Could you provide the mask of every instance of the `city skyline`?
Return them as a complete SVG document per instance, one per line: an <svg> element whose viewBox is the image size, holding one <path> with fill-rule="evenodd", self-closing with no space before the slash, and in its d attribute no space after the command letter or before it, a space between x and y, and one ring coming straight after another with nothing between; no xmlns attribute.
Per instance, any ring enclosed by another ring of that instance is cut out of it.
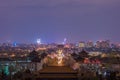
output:
<svg viewBox="0 0 120 80"><path fill-rule="evenodd" d="M6 0L1 0L0 3L0 42L13 41L20 42L31 43L36 42L36 39L40 38L43 42L44 43L49 43L56 42L61 43L66 37L68 42L72 42L87 41L92 40L90 41L105 40L109 40L113 42L120 42L120 36L119 38L120 30L120 22L119 24L120 18L120 0L70 0L38 0L34 1L30 0L22 0L18 1L10 0L12 1Z"/></svg>

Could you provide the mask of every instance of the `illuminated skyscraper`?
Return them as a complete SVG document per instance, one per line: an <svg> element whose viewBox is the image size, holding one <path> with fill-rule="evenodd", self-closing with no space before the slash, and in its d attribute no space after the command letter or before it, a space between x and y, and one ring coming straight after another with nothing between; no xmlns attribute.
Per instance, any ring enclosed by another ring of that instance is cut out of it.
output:
<svg viewBox="0 0 120 80"><path fill-rule="evenodd" d="M84 48L85 47L85 43L86 42L83 41L79 42L78 46L81 48Z"/></svg>
<svg viewBox="0 0 120 80"><path fill-rule="evenodd" d="M66 44L67 39L65 37L63 43L64 44Z"/></svg>
<svg viewBox="0 0 120 80"><path fill-rule="evenodd" d="M39 37L37 40L37 44L41 44L41 39Z"/></svg>

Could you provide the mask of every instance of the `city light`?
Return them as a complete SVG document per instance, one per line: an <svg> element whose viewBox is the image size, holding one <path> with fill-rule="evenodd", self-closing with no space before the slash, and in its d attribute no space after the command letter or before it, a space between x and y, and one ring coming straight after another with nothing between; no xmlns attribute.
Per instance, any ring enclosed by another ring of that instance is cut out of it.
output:
<svg viewBox="0 0 120 80"><path fill-rule="evenodd" d="M61 43L66 44L67 40L67 38L64 38L64 41Z"/></svg>
<svg viewBox="0 0 120 80"><path fill-rule="evenodd" d="M41 39L39 37L37 40L37 44L41 44Z"/></svg>

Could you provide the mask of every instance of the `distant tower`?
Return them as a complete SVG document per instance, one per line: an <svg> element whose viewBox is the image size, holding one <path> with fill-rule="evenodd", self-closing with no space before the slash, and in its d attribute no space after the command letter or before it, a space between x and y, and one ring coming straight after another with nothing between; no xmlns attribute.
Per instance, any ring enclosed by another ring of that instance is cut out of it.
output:
<svg viewBox="0 0 120 80"><path fill-rule="evenodd" d="M66 44L67 39L65 37L63 43L64 44Z"/></svg>
<svg viewBox="0 0 120 80"><path fill-rule="evenodd" d="M37 40L37 44L41 44L41 39L39 37Z"/></svg>
<svg viewBox="0 0 120 80"><path fill-rule="evenodd" d="M14 41L13 46L16 47L17 45L16 41L15 43Z"/></svg>

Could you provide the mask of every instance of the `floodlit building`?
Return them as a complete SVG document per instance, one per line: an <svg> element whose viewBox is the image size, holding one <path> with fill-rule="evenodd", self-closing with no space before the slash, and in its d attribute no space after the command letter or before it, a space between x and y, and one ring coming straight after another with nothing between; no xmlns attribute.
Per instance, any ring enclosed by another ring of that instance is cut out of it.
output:
<svg viewBox="0 0 120 80"><path fill-rule="evenodd" d="M85 46L85 42L82 41L78 43L78 47L80 48L84 48Z"/></svg>

